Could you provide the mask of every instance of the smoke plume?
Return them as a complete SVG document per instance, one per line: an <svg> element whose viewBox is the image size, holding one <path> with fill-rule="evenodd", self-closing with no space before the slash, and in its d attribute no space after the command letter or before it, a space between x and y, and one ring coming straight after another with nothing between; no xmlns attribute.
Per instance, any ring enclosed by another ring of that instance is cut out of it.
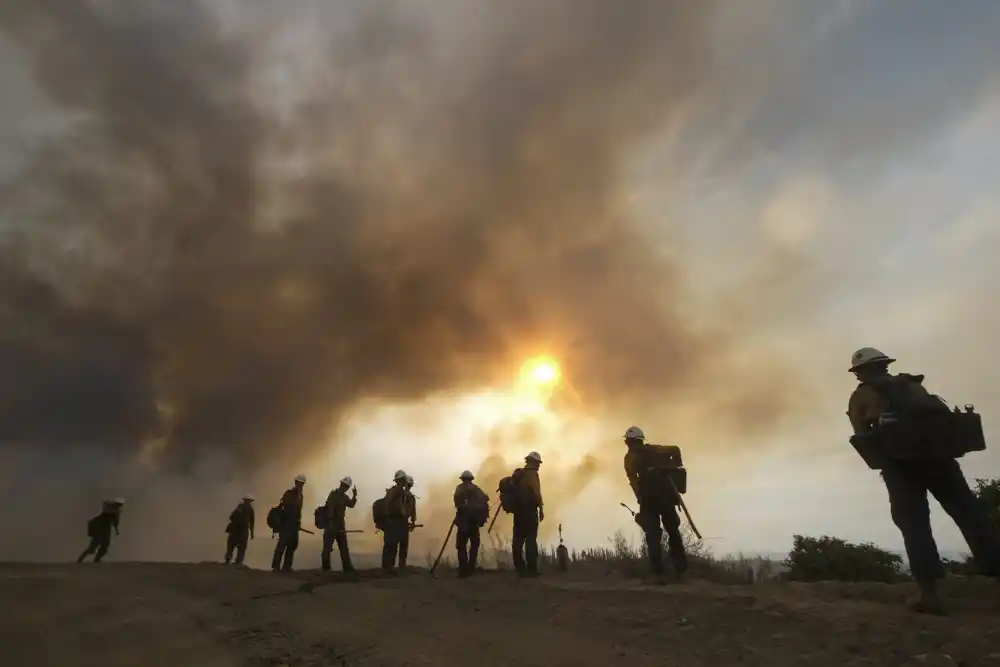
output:
<svg viewBox="0 0 1000 667"><path fill-rule="evenodd" d="M709 28L715 3L677 0L393 3L303 3L273 8L196 2L13 0L0 9L0 31L13 43L54 114L45 133L26 143L17 168L0 189L0 446L62 456L73 450L111 452L109 461L148 456L164 470L191 471L222 455L229 475L297 461L326 443L358 401L403 402L487 386L531 353L556 353L588 411L618 415L630 405L647 411L716 378L750 320L709 329L687 316L683 259L664 252L664 230L649 230L631 215L622 175L630 154L680 121L711 75ZM731 369L703 402L727 428L764 431L796 409L804 381L772 371L765 377ZM573 478L586 479L601 466L593 461ZM584 482L565 481L567 494Z"/></svg>

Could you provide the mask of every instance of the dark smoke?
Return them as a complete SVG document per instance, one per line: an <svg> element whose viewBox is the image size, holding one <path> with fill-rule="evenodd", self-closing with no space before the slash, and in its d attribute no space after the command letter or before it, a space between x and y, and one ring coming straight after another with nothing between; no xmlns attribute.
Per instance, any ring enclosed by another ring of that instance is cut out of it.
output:
<svg viewBox="0 0 1000 667"><path fill-rule="evenodd" d="M276 450L291 458L316 445L359 398L406 399L489 383L499 365L538 344L562 351L580 392L599 404L628 395L667 394L699 369L700 359L726 341L692 333L671 309L678 273L622 213L617 173L626 152L669 122L697 88L708 59L705 32L712 2L600 2L484 3L487 26L463 63L429 41L429 28L386 3L340 18L354 23L321 54L322 77L312 74L280 113L260 98L268 40L281 31L227 29L207 7L194 3L9 2L1 15L5 34L20 46L45 94L75 121L34 153L21 177L3 187L3 279L0 295L0 437L3 443L53 447L95 443L132 449L154 438L165 439L167 460L186 464L207 448L231 449L246 466L258 466Z"/></svg>

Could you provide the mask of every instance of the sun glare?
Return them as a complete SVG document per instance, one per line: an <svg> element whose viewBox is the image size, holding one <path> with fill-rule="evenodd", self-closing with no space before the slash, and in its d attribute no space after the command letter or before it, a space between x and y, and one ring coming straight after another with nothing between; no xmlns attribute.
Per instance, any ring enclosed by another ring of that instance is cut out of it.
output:
<svg viewBox="0 0 1000 667"><path fill-rule="evenodd" d="M521 377L522 381L541 387L555 385L560 379L560 370L557 362L550 358L546 357L536 357L525 362L521 370Z"/></svg>

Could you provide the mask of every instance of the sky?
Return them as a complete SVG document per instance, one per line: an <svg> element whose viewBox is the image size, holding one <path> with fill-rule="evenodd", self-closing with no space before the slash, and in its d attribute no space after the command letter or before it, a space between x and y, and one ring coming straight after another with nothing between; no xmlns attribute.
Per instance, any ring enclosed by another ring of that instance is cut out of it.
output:
<svg viewBox="0 0 1000 667"><path fill-rule="evenodd" d="M261 515L297 472L306 472L310 507L343 475L352 475L362 497L354 522L368 529L368 506L401 468L413 475L434 549L447 527L450 490L463 469L473 470L488 491L531 449L542 453L548 541L559 524L573 546L601 545L617 530L637 535L621 503L631 498L621 466L624 428L639 424L652 442L681 445L689 472L688 506L715 552L782 552L795 534L830 535L902 549L879 477L850 449L846 404L855 383L847 361L857 347L877 346L953 404L973 403L984 416L988 444L999 433L1000 396L995 383L1000 317L991 307L998 286L1000 127L1000 4L986 0L948 2L789 0L678 2L533 1L303 2L280 7L252 1L61 5L27 0L0 9L0 457L0 497L35 509L0 519L9 539L0 556L51 559L76 548L76 533L104 496L125 495L136 530L121 539L121 557L212 559L230 508L246 490L256 494ZM968 477L1000 477L1000 456L992 446L961 461ZM560 381L540 388L524 378L524 362L540 356L559 364ZM959 532L932 502L933 523L942 550L965 551Z"/></svg>

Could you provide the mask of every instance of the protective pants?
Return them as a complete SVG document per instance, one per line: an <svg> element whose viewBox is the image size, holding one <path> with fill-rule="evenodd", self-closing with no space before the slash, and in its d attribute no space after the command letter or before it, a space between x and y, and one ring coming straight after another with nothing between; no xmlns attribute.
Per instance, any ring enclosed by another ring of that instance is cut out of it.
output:
<svg viewBox="0 0 1000 667"><path fill-rule="evenodd" d="M77 563L82 563L88 555L95 554L93 562L100 562L109 550L111 539L110 531L105 534L102 534L92 537L87 549L77 558Z"/></svg>
<svg viewBox="0 0 1000 667"><path fill-rule="evenodd" d="M923 583L942 578L945 574L931 529L928 491L932 494L960 529L978 567L988 576L1000 577L1000 540L990 522L986 508L972 491L956 459L931 461L892 461L882 469L882 476L888 491L892 518L902 534L911 572L915 580Z"/></svg>
<svg viewBox="0 0 1000 667"><path fill-rule="evenodd" d="M537 541L539 525L537 508L530 508L516 509L513 514L513 541L512 546L514 567L520 573L538 573L538 546Z"/></svg>
<svg viewBox="0 0 1000 667"><path fill-rule="evenodd" d="M246 553L249 539L249 529L244 529L234 528L227 536L227 544L224 562L228 565L232 560L234 550L236 553L235 564L243 564Z"/></svg>
<svg viewBox="0 0 1000 667"><path fill-rule="evenodd" d="M652 502L640 503L639 523L644 532L649 560L652 571L659 576L664 573L662 538L665 530L667 534L670 558L677 576L684 575L688 566L685 548L680 530L680 519L675 505L668 501Z"/></svg>
<svg viewBox="0 0 1000 667"><path fill-rule="evenodd" d="M272 570L278 572L279 568L284 571L291 571L294 558L294 554L298 546L299 540L299 532L300 524L290 522L282 526L278 536L278 540L272 560Z"/></svg>
<svg viewBox="0 0 1000 667"><path fill-rule="evenodd" d="M338 548L342 566L342 571L347 572L353 571L348 545L347 535L343 528L339 527L328 527L324 530L323 537L323 549L321 554L322 570L327 571L331 570L331 554L335 542Z"/></svg>
<svg viewBox="0 0 1000 667"><path fill-rule="evenodd" d="M406 568L407 564L408 550L410 538L410 531L408 522L404 520L399 537L399 546L398 550L399 554L399 569L402 570Z"/></svg>
<svg viewBox="0 0 1000 667"><path fill-rule="evenodd" d="M400 556L400 567L404 567L405 563L402 551L402 543L404 539L408 540L409 533L405 518L398 516L389 516L386 520L383 532L384 543L382 557L382 569L386 571L394 570L397 552Z"/></svg>
<svg viewBox="0 0 1000 667"><path fill-rule="evenodd" d="M456 545L460 576L469 576L475 572L480 544L480 526L476 522L459 517L456 521Z"/></svg>

